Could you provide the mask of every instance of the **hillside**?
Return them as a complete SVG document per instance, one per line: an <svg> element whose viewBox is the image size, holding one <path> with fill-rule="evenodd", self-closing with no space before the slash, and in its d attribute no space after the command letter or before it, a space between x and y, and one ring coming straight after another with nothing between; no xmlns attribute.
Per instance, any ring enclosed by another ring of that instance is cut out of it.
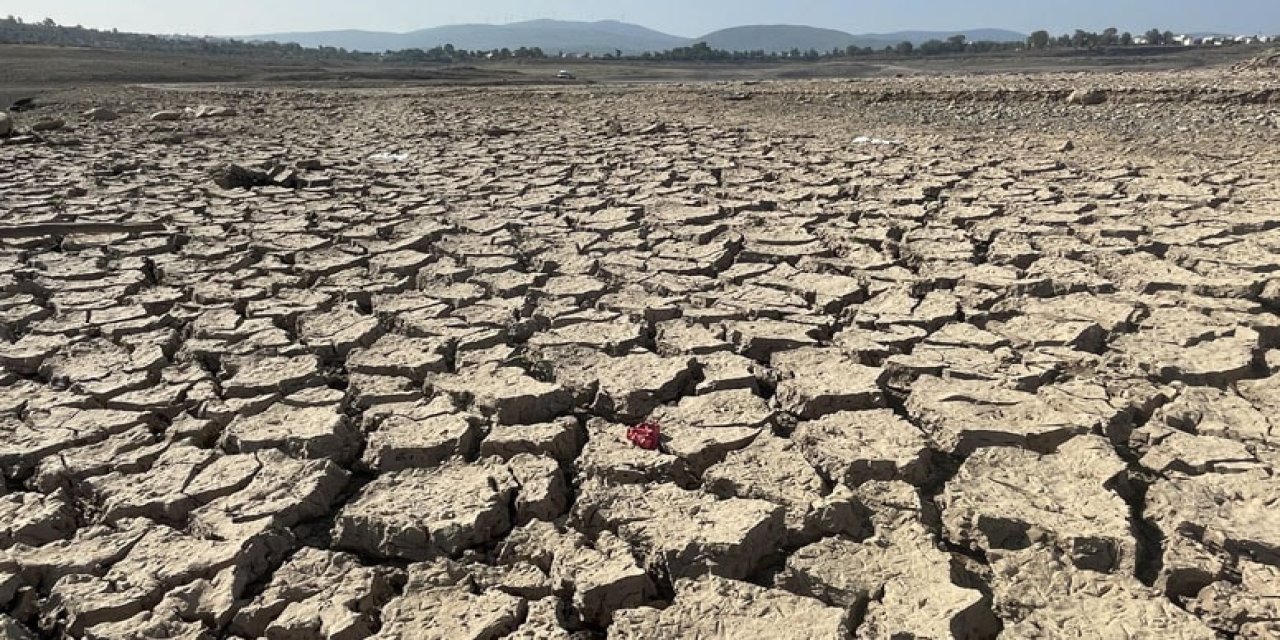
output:
<svg viewBox="0 0 1280 640"><path fill-rule="evenodd" d="M823 52L838 48L843 49L855 43L856 38L851 34L836 30L794 25L754 25L731 28L717 31L697 39L708 44L711 48L732 51L750 51L763 50L767 52L783 52L795 49L806 51L813 49Z"/></svg>
<svg viewBox="0 0 1280 640"><path fill-rule="evenodd" d="M918 45L929 40L944 40L955 35L964 35L968 41L975 42L983 41L994 42L1020 42L1026 40L1027 34L1001 29L969 29L953 31L906 31L878 34L864 34L856 37L861 41L869 41L873 40L886 44L895 44L905 41ZM875 46L868 44L862 46Z"/></svg>
<svg viewBox="0 0 1280 640"><path fill-rule="evenodd" d="M265 34L241 38L251 42L272 42L297 44L307 48L326 47L335 47L353 51L380 52L405 48L405 34L356 30L340 30L336 31Z"/></svg>
<svg viewBox="0 0 1280 640"><path fill-rule="evenodd" d="M245 37L251 41L296 43L306 47L337 47L354 51L377 52L415 48L429 49L450 44L459 49L488 51L497 49L538 48L553 56L559 52L605 54L620 50L625 54L663 51L704 41L713 48L731 51L751 51L784 52L794 49L826 52L851 46L881 48L907 41L917 45L932 39L942 40L961 33L971 41L1022 41L1026 35L1006 30L978 29L949 32L921 31L856 35L837 30L797 25L753 25L724 29L693 39L675 36L637 25L614 21L584 22L545 20L535 20L502 25L480 24L449 25L402 33L351 30L266 34Z"/></svg>
<svg viewBox="0 0 1280 640"><path fill-rule="evenodd" d="M449 44L457 48L472 50L514 49L522 47L540 48L550 54L558 52L604 54L620 50L627 54L666 50L690 43L688 39L666 34L639 26L615 21L583 22L536 20L502 25L476 24L453 25L424 29L403 34L359 31L341 31L273 34L250 36L249 40L262 41L293 42L306 46L330 46L373 52L414 48L428 49Z"/></svg>
<svg viewBox="0 0 1280 640"><path fill-rule="evenodd" d="M712 48L734 51L756 51L782 52L798 49L802 51L815 50L822 52L854 46L879 49L906 41L919 45L930 40L944 40L955 35L964 35L968 41L1012 42L1025 40L1025 34L999 29L979 29L952 31L908 31L874 34L852 34L837 30L791 25L757 25L732 28L713 32L695 40L707 42Z"/></svg>

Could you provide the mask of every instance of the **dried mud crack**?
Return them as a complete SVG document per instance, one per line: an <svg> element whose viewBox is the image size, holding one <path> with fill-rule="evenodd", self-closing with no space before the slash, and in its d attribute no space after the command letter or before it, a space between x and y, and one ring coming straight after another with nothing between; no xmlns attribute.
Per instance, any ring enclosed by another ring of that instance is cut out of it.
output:
<svg viewBox="0 0 1280 640"><path fill-rule="evenodd" d="M927 78L684 86L449 89L101 89L60 94L37 114L17 114L0 156L0 638L112 639L870 638L1274 638L1280 636L1280 204L1276 75L1250 71ZM657 449L636 447L626 429L643 421L661 426ZM31 137L30 124L53 117L66 126ZM1100 105L1068 99L1076 90L1101 92ZM119 118L80 116L96 106Z"/></svg>

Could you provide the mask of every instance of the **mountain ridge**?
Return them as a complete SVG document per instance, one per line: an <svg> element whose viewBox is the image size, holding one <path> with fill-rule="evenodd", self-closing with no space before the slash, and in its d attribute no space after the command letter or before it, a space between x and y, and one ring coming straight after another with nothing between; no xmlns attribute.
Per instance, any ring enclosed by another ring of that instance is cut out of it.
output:
<svg viewBox="0 0 1280 640"><path fill-rule="evenodd" d="M427 49L450 44L459 49L480 50L529 48L538 47L549 55L590 53L594 55L621 52L628 55L660 51L705 42L713 48L740 51L786 52L793 49L826 51L851 46L881 48L894 45L905 40L917 45L930 39L941 39L961 33L971 40L1015 41L1024 39L1026 35L1002 29L973 29L950 31L906 31L891 33L852 34L845 31L800 25L746 25L719 30L696 38L675 36L641 26L613 20L590 22L541 19L499 25L482 23L447 25L399 33L356 30L342 30L264 34L240 38L252 41L292 42L308 47L329 46L359 51L376 52L414 48Z"/></svg>
<svg viewBox="0 0 1280 640"><path fill-rule="evenodd" d="M834 48L844 49L850 46L878 48L896 45L906 40L917 46L932 39L943 40L954 35L965 35L968 41L979 41L986 40L1004 42L1025 40L1026 35L1012 31L1000 29L964 29L953 31L905 31L885 33L852 34L844 31L797 25L749 25L720 30L697 39L706 42L713 48L735 51L763 50L770 52L782 52L798 49L805 51L813 49L823 53Z"/></svg>

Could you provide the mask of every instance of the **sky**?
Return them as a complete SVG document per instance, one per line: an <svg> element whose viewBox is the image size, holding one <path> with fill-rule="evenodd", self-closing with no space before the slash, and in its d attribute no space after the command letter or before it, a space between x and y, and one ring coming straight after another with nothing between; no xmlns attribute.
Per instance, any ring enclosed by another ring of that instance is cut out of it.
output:
<svg viewBox="0 0 1280 640"><path fill-rule="evenodd" d="M1280 34L1280 0L462 0L218 0L213 2L174 0L0 0L0 16L13 14L28 20L54 19L57 23L152 33L203 35L246 35L281 32L350 29L402 32L433 26L474 22L501 23L540 18L568 20L623 20L680 36L696 37L721 28L750 24L800 24L864 33L910 30L955 30L975 28L1004 28L1027 32L1043 28L1058 34L1078 28L1096 31L1112 26L1137 33L1155 27L1181 32L1219 32L1239 34Z"/></svg>

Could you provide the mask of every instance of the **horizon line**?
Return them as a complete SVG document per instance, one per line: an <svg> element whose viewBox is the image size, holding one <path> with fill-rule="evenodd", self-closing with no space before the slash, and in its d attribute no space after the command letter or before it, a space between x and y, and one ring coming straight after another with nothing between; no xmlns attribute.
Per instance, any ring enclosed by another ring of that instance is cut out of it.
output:
<svg viewBox="0 0 1280 640"><path fill-rule="evenodd" d="M646 25L617 18L605 18L596 20L541 17L503 22L463 22L439 24L415 28L408 31L387 31L365 28L335 28L244 34L198 34L177 32L164 33L141 31L131 31L138 34L178 37L236 39L323 33L357 32L403 36L426 30L453 27L500 27L539 22L590 24L613 23L643 28L662 35L693 41L724 30L753 27L798 27L840 32L855 37L888 36L914 32L957 35L969 31L993 30L1019 34L1026 37L1034 31L1043 30L1055 35L1070 34L1079 28L1070 28L1060 33L1053 29L1043 28L1027 31L1008 27L994 26L948 29L902 28L890 31L855 32L850 30L799 23L757 23L741 24L724 27L696 36L687 36L660 30ZM1255 33L1240 33L1209 30L1188 30L1175 33L1179 35L1208 35L1221 36L1260 35L1279 35L1263 31ZM1135 31L1111 27L1139 35L1147 30ZM110 30L116 27L86 27L101 30ZM22 21L29 21L25 17L13 15ZM58 26L83 26L64 24Z"/></svg>

